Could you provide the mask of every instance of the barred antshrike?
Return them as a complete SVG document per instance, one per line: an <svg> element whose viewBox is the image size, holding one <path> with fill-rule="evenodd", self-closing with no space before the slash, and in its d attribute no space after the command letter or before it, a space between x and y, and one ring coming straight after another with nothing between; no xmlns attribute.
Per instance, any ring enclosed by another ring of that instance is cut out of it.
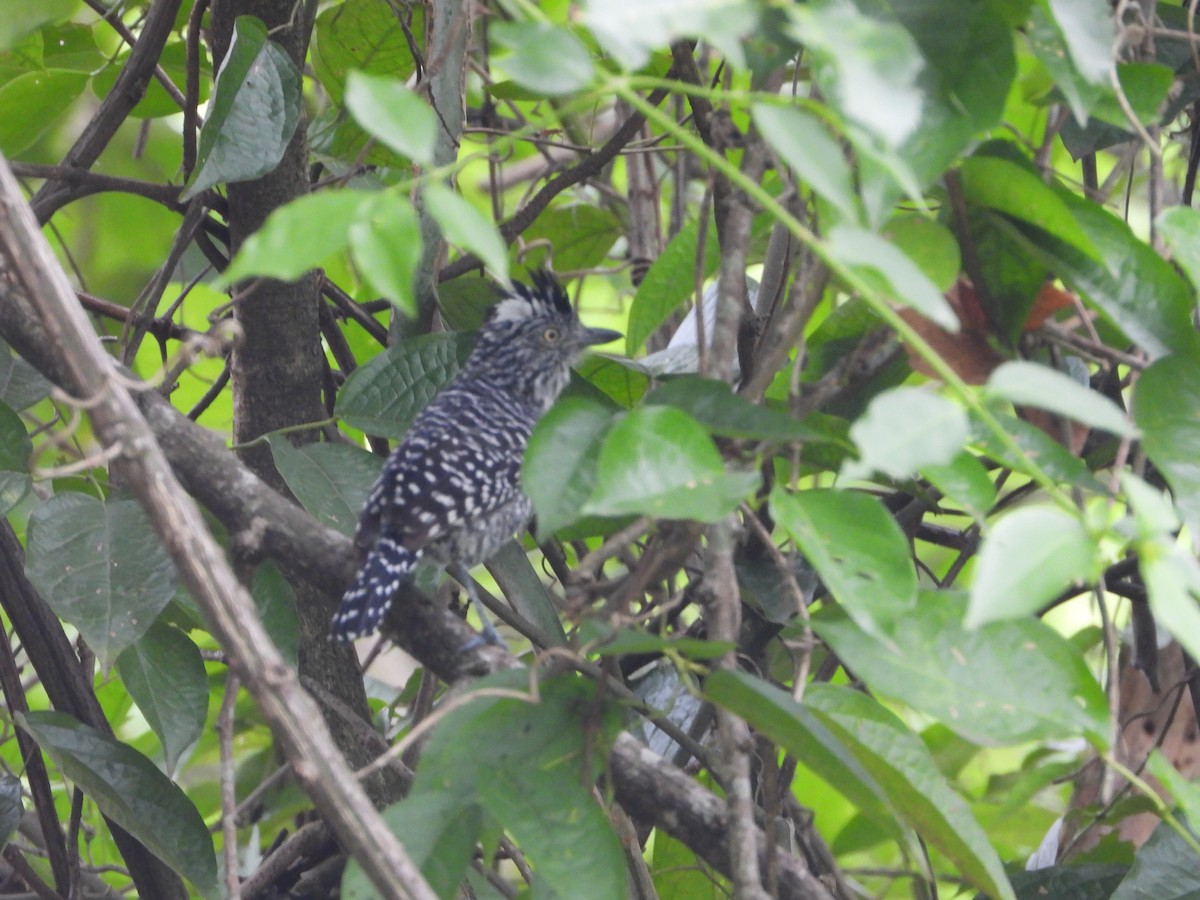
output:
<svg viewBox="0 0 1200 900"><path fill-rule="evenodd" d="M619 338L618 332L582 326L560 284L549 273L533 273L533 287L515 282L490 309L473 350L457 377L419 414L386 463L365 504L355 536L355 545L366 558L332 622L332 637L344 641L373 633L401 585L411 578L419 559L426 554L441 562L467 590L482 621L486 641L502 643L476 595L468 570L487 559L529 521L533 509L518 480L531 429L568 385L570 367L586 347Z"/></svg>

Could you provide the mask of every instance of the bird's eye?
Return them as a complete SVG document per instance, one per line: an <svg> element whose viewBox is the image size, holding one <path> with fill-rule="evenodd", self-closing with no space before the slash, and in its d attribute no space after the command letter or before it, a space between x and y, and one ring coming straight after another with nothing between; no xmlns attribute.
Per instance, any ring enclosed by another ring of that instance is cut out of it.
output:
<svg viewBox="0 0 1200 900"><path fill-rule="evenodd" d="M560 339L561 333L559 329L555 327L547 327L543 332L543 340L549 344L554 344Z"/></svg>

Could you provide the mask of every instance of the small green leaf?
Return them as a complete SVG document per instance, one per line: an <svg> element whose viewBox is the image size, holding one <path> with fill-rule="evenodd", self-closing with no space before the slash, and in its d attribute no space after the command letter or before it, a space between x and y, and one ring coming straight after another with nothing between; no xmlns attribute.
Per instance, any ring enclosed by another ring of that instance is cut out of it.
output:
<svg viewBox="0 0 1200 900"><path fill-rule="evenodd" d="M1144 434L1143 446L1147 455L1163 474L1172 490L1176 505L1194 534L1200 535L1200 471L1197 467L1195 448L1200 447L1200 358L1192 354L1174 354L1156 362L1143 372L1137 382L1133 400L1134 420Z"/></svg>
<svg viewBox="0 0 1200 900"><path fill-rule="evenodd" d="M302 87L301 75L287 52L269 39L266 27L260 20L250 16L239 16L235 21L234 35L227 54L219 70L208 114L201 131L196 168L181 198L185 200L218 183L250 180L273 170L281 160L299 122Z"/></svg>
<svg viewBox="0 0 1200 900"><path fill-rule="evenodd" d="M422 242L418 215L407 197L393 191L379 193L373 200L358 209L356 219L349 228L349 241L352 257L361 274L377 292L407 314L415 313L413 282L421 258Z"/></svg>
<svg viewBox="0 0 1200 900"><path fill-rule="evenodd" d="M137 503L131 500L102 501L79 493L61 493L33 510L28 527L26 573L58 616L76 626L105 669L110 668L120 653L147 631L175 592L175 570Z"/></svg>
<svg viewBox="0 0 1200 900"><path fill-rule="evenodd" d="M854 188L851 172L843 151L820 120L801 109L761 103L752 106L752 114L755 125L776 152L814 192L832 205L840 213L842 222L860 224L862 220L861 206Z"/></svg>
<svg viewBox="0 0 1200 900"><path fill-rule="evenodd" d="M1111 400L1063 373L1044 365L1026 361L1011 361L1003 364L994 371L987 382L987 393L1002 397L1013 403L1047 410L1090 426L1130 439L1138 437L1138 431L1123 411Z"/></svg>
<svg viewBox="0 0 1200 900"><path fill-rule="evenodd" d="M380 458L359 448L342 444L314 443L295 448L284 436L273 435L269 440L275 465L290 490L303 507L324 524L348 536L353 534L361 511L371 486L378 476L382 465Z"/></svg>
<svg viewBox="0 0 1200 900"><path fill-rule="evenodd" d="M370 134L401 155L421 164L432 164L438 126L433 112L429 105L397 79L353 70L348 77L345 90L345 104L358 123Z"/></svg>
<svg viewBox="0 0 1200 900"><path fill-rule="evenodd" d="M876 633L889 623L908 614L917 602L917 580L908 542L896 522L878 500L866 494L851 491L813 490L791 494L777 485L771 495L771 509L780 525L785 528L820 576L833 597L865 630Z"/></svg>
<svg viewBox="0 0 1200 900"><path fill-rule="evenodd" d="M997 622L971 630L962 625L967 603L959 593L922 592L919 604L906 616L895 620L882 638L869 634L837 608L814 611L812 626L846 664L877 693L900 701L938 720L973 743L1008 746L1030 741L1106 734L1107 708L1104 692L1076 647L1037 618Z"/></svg>
<svg viewBox="0 0 1200 900"><path fill-rule="evenodd" d="M293 666L297 666L300 637L300 624L296 606L295 592L274 563L268 561L260 565L255 573L251 592L264 627L284 659Z"/></svg>
<svg viewBox="0 0 1200 900"><path fill-rule="evenodd" d="M173 774L182 755L203 733L208 707L208 688L207 677L199 649L185 634L167 624L155 623L145 634L122 652L115 663L122 682L162 745L167 771Z"/></svg>
<svg viewBox="0 0 1200 900"><path fill-rule="evenodd" d="M850 435L859 448L860 460L846 462L841 473L844 478L865 478L877 471L897 479L908 478L924 466L946 465L961 451L969 436L969 426L965 411L957 404L923 388L901 386L880 393L872 399L865 413L851 426Z"/></svg>
<svg viewBox="0 0 1200 900"><path fill-rule="evenodd" d="M963 451L955 456L947 465L926 465L921 468L921 474L935 487L950 499L962 505L963 509L976 519L980 521L996 501L996 489L984 466L975 456Z"/></svg>
<svg viewBox="0 0 1200 900"><path fill-rule="evenodd" d="M0 85L0 108L6 111L0 118L0 151L11 158L19 155L37 142L71 107L87 85L88 77L85 73L64 70L43 69L22 74Z"/></svg>
<svg viewBox="0 0 1200 900"><path fill-rule="evenodd" d="M1078 519L1056 508L1031 506L1018 509L999 519L986 536L976 565L965 626L972 628L994 621L1022 618L1032 613L1073 583L1090 581L1099 574L1100 558L1097 546Z"/></svg>
<svg viewBox="0 0 1200 900"><path fill-rule="evenodd" d="M522 468L522 487L533 503L537 518L538 537L543 538L576 521L592 492L602 442L615 418L611 408L597 401L582 397L563 397L536 425L530 438Z"/></svg>
<svg viewBox="0 0 1200 900"><path fill-rule="evenodd" d="M580 91L591 83L594 73L590 52L583 42L568 29L546 22L507 22L494 19L489 28L489 35L501 46L509 50L509 55L497 60L498 64L519 85L542 96L555 96Z"/></svg>
<svg viewBox="0 0 1200 900"><path fill-rule="evenodd" d="M441 184L432 183L426 186L422 196L426 208L437 222L446 241L479 257L494 276L502 281L508 279L508 260L507 249L494 223L482 214L458 194Z"/></svg>
<svg viewBox="0 0 1200 900"><path fill-rule="evenodd" d="M401 341L354 371L340 391L334 413L352 427L385 438L399 438L405 433L417 415L441 388L451 381L469 354L474 339L469 335L449 333L423 336Z"/></svg>
<svg viewBox="0 0 1200 900"><path fill-rule="evenodd" d="M626 334L626 348L630 355L637 353L652 333L679 307L695 294L699 222L693 219L675 235L650 267L638 288L631 306ZM705 242L701 273L706 276L714 271L719 260L719 246L714 227L710 226Z"/></svg>
<svg viewBox="0 0 1200 900"><path fill-rule="evenodd" d="M202 895L211 899L222 895L217 883L217 868L212 839L205 823L185 793L142 754L61 712L34 711L15 715L21 725L53 759L63 775L86 793L104 814L145 844L154 854L193 883Z"/></svg>
<svg viewBox="0 0 1200 900"><path fill-rule="evenodd" d="M877 283L894 301L913 308L945 329L956 333L959 329L959 320L941 292L904 252L878 235L860 228L838 226L828 235L827 244L830 254L844 265L856 271L859 275Z"/></svg>
<svg viewBox="0 0 1200 900"><path fill-rule="evenodd" d="M349 240L351 227L358 217L360 208L375 199L374 192L351 190L327 190L299 198L272 212L261 227L244 241L230 265L218 279L217 284L226 287L248 276L265 276L287 281L295 280L308 271L322 266L335 254L345 249Z"/></svg>
<svg viewBox="0 0 1200 900"><path fill-rule="evenodd" d="M702 426L682 411L669 407L643 407L630 412L609 430L601 448L593 494L582 510L586 513L605 516L642 515L713 522L732 511L760 482L757 472L727 472L720 453Z"/></svg>

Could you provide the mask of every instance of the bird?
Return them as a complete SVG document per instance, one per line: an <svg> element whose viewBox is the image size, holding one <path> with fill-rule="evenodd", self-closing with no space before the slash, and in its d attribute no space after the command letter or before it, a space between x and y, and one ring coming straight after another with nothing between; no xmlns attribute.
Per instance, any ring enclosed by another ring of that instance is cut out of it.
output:
<svg viewBox="0 0 1200 900"><path fill-rule="evenodd" d="M468 571L484 562L528 523L534 510L520 483L521 468L531 431L569 383L571 366L588 347L620 338L620 332L582 325L559 281L547 271L534 271L529 285L516 281L500 289L499 300L489 308L471 352L456 377L421 411L386 461L365 502L353 543L364 560L331 623L331 638L344 642L374 633L400 587L412 579L417 563L426 555L441 563L466 590L482 621L482 638L471 642L504 645L481 604Z"/></svg>

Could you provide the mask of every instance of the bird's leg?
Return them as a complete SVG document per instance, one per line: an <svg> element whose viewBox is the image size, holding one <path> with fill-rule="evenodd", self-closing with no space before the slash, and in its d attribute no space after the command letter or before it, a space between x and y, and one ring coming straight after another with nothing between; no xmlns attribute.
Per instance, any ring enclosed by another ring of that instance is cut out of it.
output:
<svg viewBox="0 0 1200 900"><path fill-rule="evenodd" d="M480 599L476 590L474 582L466 566L461 563L455 563L448 568L454 578L464 587L468 594L472 605L480 619L482 634L468 642L464 648L464 652L475 649L483 642L508 649L507 645L492 623L489 612Z"/></svg>

